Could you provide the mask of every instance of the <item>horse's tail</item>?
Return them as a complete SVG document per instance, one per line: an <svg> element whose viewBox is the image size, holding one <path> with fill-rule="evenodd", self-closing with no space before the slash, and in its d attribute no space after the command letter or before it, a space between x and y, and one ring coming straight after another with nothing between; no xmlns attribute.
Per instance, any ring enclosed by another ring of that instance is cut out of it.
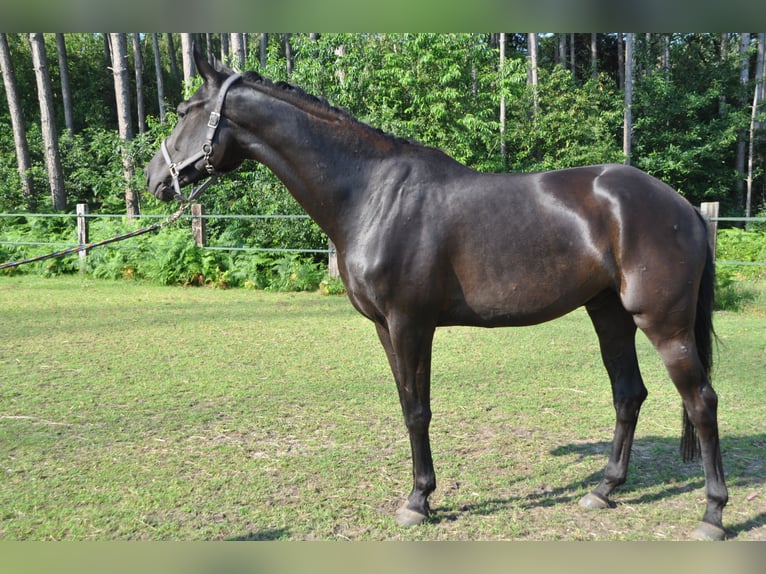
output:
<svg viewBox="0 0 766 574"><path fill-rule="evenodd" d="M713 364L713 345L715 334L712 321L715 296L715 267L712 250L708 242L706 260L699 288L694 332L698 356L706 375L710 377ZM700 454L700 443L694 427L689 418L686 408L683 408L683 431L680 448L682 460L686 462L695 460ZM706 228L706 224L702 215L698 214Z"/></svg>

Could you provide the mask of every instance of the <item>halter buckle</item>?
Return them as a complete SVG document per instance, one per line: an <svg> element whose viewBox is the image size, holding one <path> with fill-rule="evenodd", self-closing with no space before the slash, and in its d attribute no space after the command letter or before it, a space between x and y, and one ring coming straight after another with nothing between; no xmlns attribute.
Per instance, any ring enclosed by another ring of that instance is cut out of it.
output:
<svg viewBox="0 0 766 574"><path fill-rule="evenodd" d="M213 111L210 115L207 127L212 128L217 128L220 122L220 118L221 116L219 112L215 111Z"/></svg>

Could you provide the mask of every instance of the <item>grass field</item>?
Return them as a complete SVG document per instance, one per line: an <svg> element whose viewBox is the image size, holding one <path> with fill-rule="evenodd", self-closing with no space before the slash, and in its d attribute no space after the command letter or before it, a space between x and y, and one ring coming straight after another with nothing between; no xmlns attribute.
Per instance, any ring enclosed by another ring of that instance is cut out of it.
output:
<svg viewBox="0 0 766 574"><path fill-rule="evenodd" d="M21 276L0 279L0 540L683 540L696 525L705 507L700 463L682 464L678 455L681 421L680 399L647 341L639 335L639 353L649 394L639 422L628 483L615 494L616 509L596 512L579 509L576 501L598 482L609 451L614 418L609 387L590 322L582 309L552 323L520 329L445 328L437 332L434 349L431 433L438 487L431 499L434 520L415 529L399 529L392 515L411 487L409 447L392 378L371 323L357 314L344 297L158 286L144 283L91 281L77 278L45 279ZM762 295L740 313L717 313L716 326L721 342L714 380L719 397L721 441L731 499L723 518L734 540L766 540L766 298Z"/></svg>

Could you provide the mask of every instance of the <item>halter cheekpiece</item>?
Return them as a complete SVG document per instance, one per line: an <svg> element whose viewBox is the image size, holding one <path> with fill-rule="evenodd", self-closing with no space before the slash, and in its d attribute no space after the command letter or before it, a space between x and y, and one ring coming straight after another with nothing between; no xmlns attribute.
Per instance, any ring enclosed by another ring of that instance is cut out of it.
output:
<svg viewBox="0 0 766 574"><path fill-rule="evenodd" d="M221 86L217 96L214 109L210 114L207 125L206 139L200 151L191 157L181 162L173 162L167 148L167 137L162 141L161 150L171 175L175 192L174 198L182 202L187 202L192 200L208 187L216 178L218 173L210 160L213 149L213 142L220 123L222 109L227 92L233 83L240 79L240 74L233 74L227 78ZM192 187L192 191L186 199L181 192L179 178L182 171L204 158L204 166L209 178L196 188Z"/></svg>

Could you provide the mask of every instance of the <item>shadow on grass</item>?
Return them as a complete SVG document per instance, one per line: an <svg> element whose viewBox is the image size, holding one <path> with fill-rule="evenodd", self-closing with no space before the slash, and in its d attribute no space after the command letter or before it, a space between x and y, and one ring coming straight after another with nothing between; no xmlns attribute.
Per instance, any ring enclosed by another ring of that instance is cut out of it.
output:
<svg viewBox="0 0 766 574"><path fill-rule="evenodd" d="M660 502L690 492L704 489L705 483L701 462L681 463L678 440L665 437L636 438L633 445L627 482L614 492L620 504L643 504ZM475 503L462 504L458 507L446 505L436 509L435 523L457 521L463 513L486 515L507 511L512 508L529 509L562 505L576 505L581 497L599 483L603 475L602 469L563 486L548 488L518 496L483 500ZM722 437L722 452L728 487L747 488L763 486L766 473L766 459L762 456L766 445L766 435L759 434L750 436ZM575 457L574 463L597 457L606 463L612 444L606 441L592 441L559 446L550 451L553 456ZM766 511L736 523L725 522L730 539L749 531L766 526ZM522 477L511 482L521 482L529 477ZM652 487L660 489L652 492L644 491Z"/></svg>
<svg viewBox="0 0 766 574"><path fill-rule="evenodd" d="M285 529L273 529L271 530L264 530L255 532L251 532L240 536L232 537L225 539L228 541L267 541L286 540L289 536L289 530Z"/></svg>

